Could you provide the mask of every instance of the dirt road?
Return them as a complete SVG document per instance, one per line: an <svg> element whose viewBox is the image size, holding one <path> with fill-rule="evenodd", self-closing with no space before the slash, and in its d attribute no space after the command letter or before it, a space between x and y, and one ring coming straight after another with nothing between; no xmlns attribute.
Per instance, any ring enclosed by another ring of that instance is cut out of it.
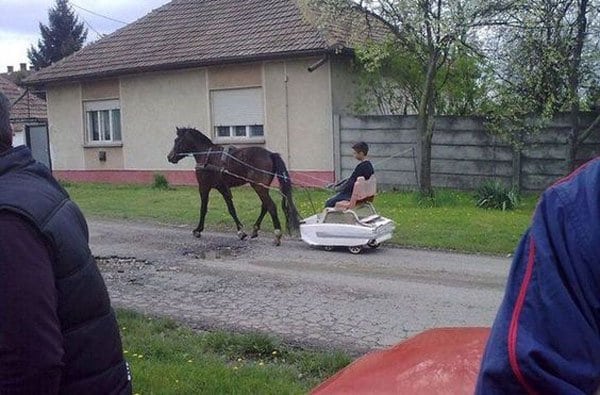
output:
<svg viewBox="0 0 600 395"><path fill-rule="evenodd" d="M243 331L261 331L274 334L291 343L339 348L354 352L391 345L411 335L431 327L454 326L490 326L501 299L510 261L505 258L383 247L356 256L342 250L330 252L311 248L297 240L285 240L282 247L271 246L271 235L263 233L257 240L241 241L232 234L204 233L202 239L194 239L189 228L146 223L90 219L91 247L104 275L114 304L146 313L172 317L199 329L227 329Z"/></svg>

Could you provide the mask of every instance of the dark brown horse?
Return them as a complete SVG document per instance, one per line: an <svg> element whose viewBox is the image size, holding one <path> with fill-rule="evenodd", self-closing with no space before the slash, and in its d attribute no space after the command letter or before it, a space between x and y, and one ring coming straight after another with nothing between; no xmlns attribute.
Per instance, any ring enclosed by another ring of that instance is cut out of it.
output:
<svg viewBox="0 0 600 395"><path fill-rule="evenodd" d="M263 217L268 212L272 219L276 238L275 243L279 246L281 238L281 227L277 212L277 208L269 193L269 187L276 174L278 179L280 191L283 197L282 206L286 219L288 232L299 230L299 216L292 199L292 187L290 178L285 165L279 154L271 152L261 147L249 147L245 148L227 147L214 144L211 140L199 131L192 128L177 128L177 135L172 149L167 158L169 162L176 163L186 156L193 155L196 161L196 176L198 181L201 203L199 224L193 232L194 236L200 237L203 230L210 190L214 188L220 192L225 200L230 214L235 222L238 231L238 235L242 240L247 237L234 207L230 188L248 184L255 190L261 201L261 211L253 227L251 238L257 237Z"/></svg>

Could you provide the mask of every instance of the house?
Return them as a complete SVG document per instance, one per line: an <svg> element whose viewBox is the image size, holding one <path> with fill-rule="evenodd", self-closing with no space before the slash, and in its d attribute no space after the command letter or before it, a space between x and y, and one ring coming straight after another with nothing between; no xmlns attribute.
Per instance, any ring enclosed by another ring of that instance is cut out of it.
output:
<svg viewBox="0 0 600 395"><path fill-rule="evenodd" d="M281 154L297 184L321 185L334 179L334 129L336 116L347 111L354 98L354 79L349 36L358 32L364 37L384 34L380 28L376 33L363 14L356 18L346 18L343 25L320 24L318 17L303 10L296 0L173 0L137 21L86 47L69 57L35 73L26 79L26 84L45 87L47 93L51 148L54 171L58 178L79 181L128 182L150 182L155 173L161 172L174 184L195 184L191 158L175 166L167 162L166 156L172 146L177 126L191 126L203 131L218 144L259 145Z"/></svg>
<svg viewBox="0 0 600 395"><path fill-rule="evenodd" d="M7 97L11 104L11 111L10 120L13 130L13 146L26 145L30 147L35 158L46 165L51 168L48 133L47 120L46 102L35 95L29 90L22 89L9 79L0 74L0 91Z"/></svg>

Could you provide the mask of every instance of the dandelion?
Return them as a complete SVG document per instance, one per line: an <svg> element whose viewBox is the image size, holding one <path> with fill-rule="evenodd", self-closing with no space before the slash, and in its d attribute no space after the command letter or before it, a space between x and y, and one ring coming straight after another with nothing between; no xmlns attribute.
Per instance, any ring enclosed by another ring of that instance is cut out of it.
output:
<svg viewBox="0 0 600 395"><path fill-rule="evenodd" d="M233 370L238 370L238 368L239 367L235 366L234 365Z"/></svg>
<svg viewBox="0 0 600 395"><path fill-rule="evenodd" d="M277 351L276 350L272 352L272 355L277 355Z"/></svg>
<svg viewBox="0 0 600 395"><path fill-rule="evenodd" d="M138 355L139 354L135 353L134 352L133 357L137 357Z"/></svg>
<svg viewBox="0 0 600 395"><path fill-rule="evenodd" d="M194 361L191 359L190 359L186 362L191 363Z"/></svg>
<svg viewBox="0 0 600 395"><path fill-rule="evenodd" d="M124 354L128 354L128 350L124 350L123 352Z"/></svg>
<svg viewBox="0 0 600 395"><path fill-rule="evenodd" d="M264 362L260 361L262 362L259 362L259 366L264 366Z"/></svg>
<svg viewBox="0 0 600 395"><path fill-rule="evenodd" d="M139 360L140 359L143 358L143 355L139 354L141 355L138 355Z"/></svg>
<svg viewBox="0 0 600 395"><path fill-rule="evenodd" d="M242 358L238 358L237 361L240 362L244 360Z"/></svg>
<svg viewBox="0 0 600 395"><path fill-rule="evenodd" d="M122 326L122 330L126 330L128 328L124 326L123 328Z"/></svg>

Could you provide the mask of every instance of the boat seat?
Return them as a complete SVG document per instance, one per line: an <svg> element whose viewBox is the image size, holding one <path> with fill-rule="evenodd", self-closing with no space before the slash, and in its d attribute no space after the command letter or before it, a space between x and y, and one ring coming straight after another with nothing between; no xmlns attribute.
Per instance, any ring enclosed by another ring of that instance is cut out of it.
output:
<svg viewBox="0 0 600 395"><path fill-rule="evenodd" d="M376 194L376 179L373 174L367 181L364 177L358 177L354 185L353 192L350 200L339 201L335 205L335 209L341 211L352 209L359 204L366 202L372 202Z"/></svg>

